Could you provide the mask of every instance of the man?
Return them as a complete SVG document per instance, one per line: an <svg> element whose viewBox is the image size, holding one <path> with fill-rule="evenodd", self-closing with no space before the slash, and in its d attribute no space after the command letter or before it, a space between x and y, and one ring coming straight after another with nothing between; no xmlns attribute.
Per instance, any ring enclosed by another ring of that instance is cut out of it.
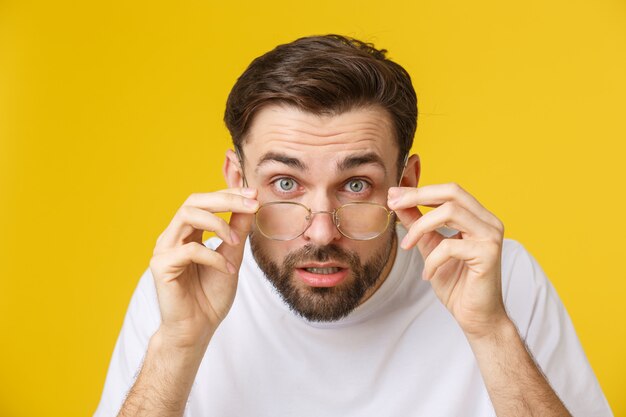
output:
<svg viewBox="0 0 626 417"><path fill-rule="evenodd" d="M538 265L519 243L503 238L503 224L460 186L453 184L419 186L420 160L410 152L417 121L416 97L408 73L371 45L334 35L298 39L257 58L238 80L228 99L225 117L235 148L227 153L223 170L229 189L189 196L158 240L150 263L133 296L113 356L97 416L302 416L567 416L607 416L612 414L580 345L566 311ZM219 236L202 244L202 231L213 231ZM229 224L213 214L218 212L232 212ZM424 215L417 206L434 208Z"/></svg>

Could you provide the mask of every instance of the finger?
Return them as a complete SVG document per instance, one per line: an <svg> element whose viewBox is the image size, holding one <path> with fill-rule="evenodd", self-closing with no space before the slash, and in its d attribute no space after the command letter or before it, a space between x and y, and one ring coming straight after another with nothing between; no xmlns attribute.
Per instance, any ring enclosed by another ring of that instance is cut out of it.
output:
<svg viewBox="0 0 626 417"><path fill-rule="evenodd" d="M445 237L438 233L432 233L430 234L426 234L424 237L417 240L417 246L423 258L427 257L430 253ZM415 222L423 216L420 210L416 207L405 209L400 209L395 211L396 215L400 221L407 230L407 234ZM401 242L401 247L403 247Z"/></svg>
<svg viewBox="0 0 626 417"><path fill-rule="evenodd" d="M498 240L499 236L499 232L490 225L484 222L469 211L462 207L452 202L447 202L442 205L427 213L418 219L411 227L401 243L401 248L408 249L414 245L425 234L436 230L442 227L452 228L463 233L464 238L480 240L485 240L489 239Z"/></svg>
<svg viewBox="0 0 626 417"><path fill-rule="evenodd" d="M175 279L192 263L209 266L227 274L231 274L236 272L234 265L230 264L224 256L212 250L197 242L191 242L167 251L153 256L150 262L150 267L154 276L162 282L168 282Z"/></svg>
<svg viewBox="0 0 626 417"><path fill-rule="evenodd" d="M217 191L219 192L223 192L239 194L244 195L247 197L255 197L258 191L256 188L250 187L234 187L232 188L228 188L220 190Z"/></svg>
<svg viewBox="0 0 626 417"><path fill-rule="evenodd" d="M455 183L422 186L418 188L410 187L392 187L389 189L388 202L389 207L393 210L405 208L419 205L433 207L437 207L448 201L452 201L463 207L485 222L502 231L504 228L501 221L494 215L478 202L475 198L456 183Z"/></svg>
<svg viewBox="0 0 626 417"><path fill-rule="evenodd" d="M411 228L414 223L423 215L419 209L415 206L403 209L398 209L394 211L398 219L407 230Z"/></svg>
<svg viewBox="0 0 626 417"><path fill-rule="evenodd" d="M248 198L256 198L259 191L255 188L247 187L235 187L237 188L232 188L224 189L216 191L216 192L233 194L241 195Z"/></svg>
<svg viewBox="0 0 626 417"><path fill-rule="evenodd" d="M433 249L424 262L424 267L422 277L425 280L431 280L435 275L438 269L445 264L448 260L455 259L466 261L470 261L476 258L480 255L479 242L469 240L453 239L443 239L437 247Z"/></svg>
<svg viewBox="0 0 626 417"><path fill-rule="evenodd" d="M223 240L233 244L238 243L239 237L230 228L227 222L214 214L202 209L191 206L183 206L176 214L172 224L173 232L165 236L161 243L161 247L171 247L180 245L185 243L185 239L189 237L193 232L199 230L213 232Z"/></svg>
<svg viewBox="0 0 626 417"><path fill-rule="evenodd" d="M226 232L224 225L220 225L217 220L210 220L205 216L201 218L197 210L203 210L210 214L214 212L244 212L255 213L259 205L258 201L236 194L241 191L249 195L256 195L256 190L246 189L229 189L211 193L199 193L191 194L177 212L168 226L158 238L155 247L155 253L178 245L197 231L207 230L216 232L221 231L223 235L217 234L224 240L234 244L235 235L229 240L230 231ZM208 221L215 229L203 226ZM197 228L192 225L193 220L197 222Z"/></svg>
<svg viewBox="0 0 626 417"><path fill-rule="evenodd" d="M232 231L238 235L240 241L236 244L230 244L224 241L216 250L217 252L221 254L230 262L235 266L237 271L238 271L242 261L245 244L248 234L250 233L254 218L254 214L232 213L229 224Z"/></svg>
<svg viewBox="0 0 626 417"><path fill-rule="evenodd" d="M183 205L188 205L207 210L214 213L223 212L230 212L253 213L258 209L259 204L256 198L256 190L253 192L246 192L246 194L241 194L241 189L230 189L209 193L194 193L189 196ZM250 198L245 195L254 196Z"/></svg>
<svg viewBox="0 0 626 417"><path fill-rule="evenodd" d="M215 232L222 240L226 240L232 243L237 239L236 234L232 233L227 223L222 219L210 212L196 207L183 205L177 212L166 229L158 239L154 251L156 253L161 252L186 243L192 235L197 234L193 240L197 241L201 240L201 231L206 231Z"/></svg>

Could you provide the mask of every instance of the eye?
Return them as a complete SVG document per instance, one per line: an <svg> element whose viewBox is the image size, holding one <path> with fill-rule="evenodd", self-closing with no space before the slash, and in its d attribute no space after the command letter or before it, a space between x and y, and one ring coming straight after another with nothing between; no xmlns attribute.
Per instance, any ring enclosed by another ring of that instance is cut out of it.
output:
<svg viewBox="0 0 626 417"><path fill-rule="evenodd" d="M369 187L369 183L367 181L360 179L355 179L347 182L345 186L348 191L355 193L360 193L362 192Z"/></svg>
<svg viewBox="0 0 626 417"><path fill-rule="evenodd" d="M296 188L296 184L297 184L295 180L291 178L283 177L284 178L279 178L277 179L273 182L275 187L278 187L278 190L283 192L287 192L292 191Z"/></svg>

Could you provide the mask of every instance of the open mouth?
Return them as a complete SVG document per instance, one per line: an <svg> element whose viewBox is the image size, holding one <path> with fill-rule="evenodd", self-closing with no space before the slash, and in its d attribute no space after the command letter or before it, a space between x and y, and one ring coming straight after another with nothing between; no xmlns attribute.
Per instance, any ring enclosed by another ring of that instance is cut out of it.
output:
<svg viewBox="0 0 626 417"><path fill-rule="evenodd" d="M303 268L305 271L316 274L328 275L331 274L338 272L342 268L336 267L322 268L314 267L310 267L308 268Z"/></svg>
<svg viewBox="0 0 626 417"><path fill-rule="evenodd" d="M296 268L297 276L306 284L313 287L332 287L337 285L345 279L349 272L349 268L335 265L330 266L320 265L303 265L302 267Z"/></svg>

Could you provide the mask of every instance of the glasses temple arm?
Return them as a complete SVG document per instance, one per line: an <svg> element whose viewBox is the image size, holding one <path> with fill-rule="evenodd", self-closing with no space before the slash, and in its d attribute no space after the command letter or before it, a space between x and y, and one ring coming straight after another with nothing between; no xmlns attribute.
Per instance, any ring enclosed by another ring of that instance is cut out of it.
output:
<svg viewBox="0 0 626 417"><path fill-rule="evenodd" d="M402 171L398 182L398 187L402 186L401 185L401 182L404 175L404 173L408 163L409 154L408 151L404 158Z"/></svg>
<svg viewBox="0 0 626 417"><path fill-rule="evenodd" d="M234 148L236 154L240 164L241 173L244 187L248 188L248 183L245 174L244 169L244 165L242 156L238 146L235 145Z"/></svg>

